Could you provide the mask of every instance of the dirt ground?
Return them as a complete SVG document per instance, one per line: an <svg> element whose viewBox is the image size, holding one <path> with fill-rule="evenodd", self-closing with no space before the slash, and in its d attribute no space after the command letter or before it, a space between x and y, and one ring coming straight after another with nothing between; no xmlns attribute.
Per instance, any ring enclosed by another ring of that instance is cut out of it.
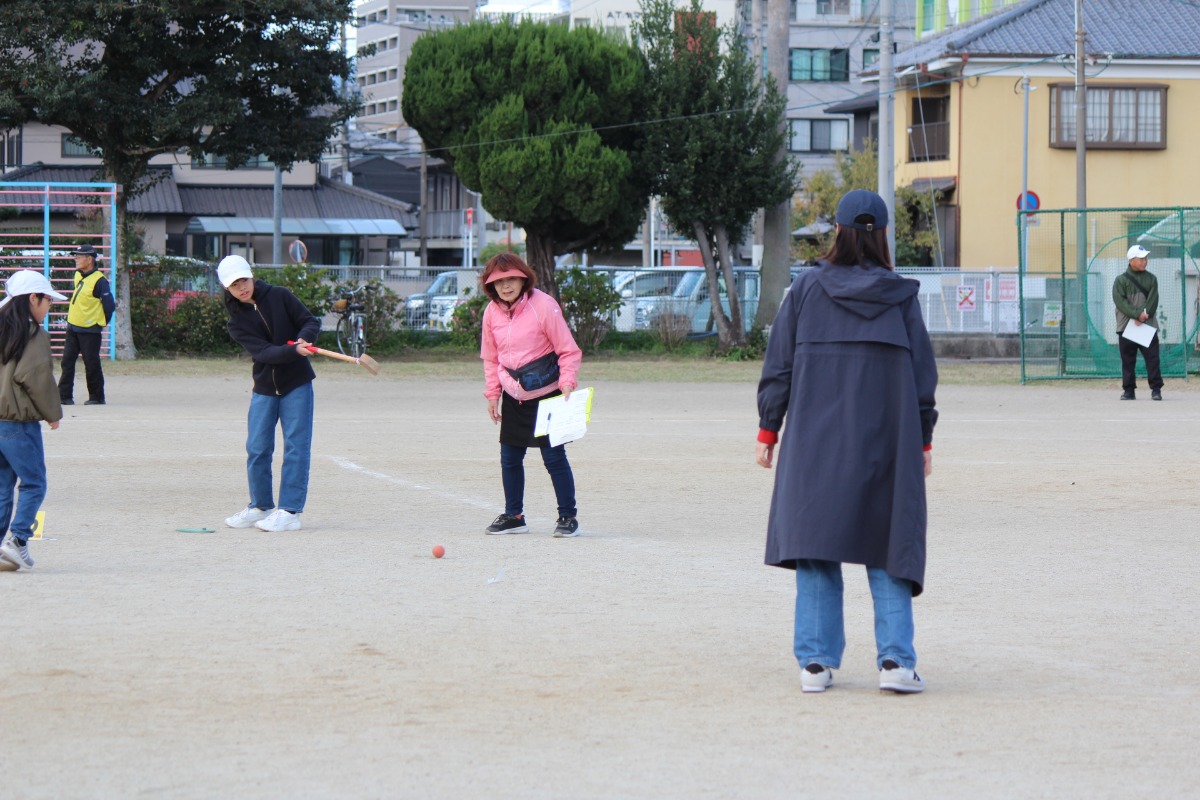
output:
<svg viewBox="0 0 1200 800"><path fill-rule="evenodd" d="M1195 740L1200 713L1196 600L1200 381L1167 383L1165 403L1119 403L1116 382L1026 385L943 385L939 392L926 593L916 601L921 697L878 693L869 597L862 569L847 567L848 650L834 687L823 695L802 695L791 647L792 574L761 564L772 475L752 463L756 421L753 368L718 383L614 379L621 370L583 369L596 392L593 428L568 450L576 472L583 537L557 541L551 485L535 454L528 463L528 535L492 537L482 530L502 508L496 430L487 418L476 365L414 368L389 364L375 380L351 365L320 363L312 479L303 532L283 534L227 530L221 520L246 502L243 445L249 366L113 365L107 407L72 406L59 431L45 431L50 479L45 540L31 543L36 570L1 574L0 725L6 798L760 798L827 797L1116 798L1185 796L1200 782Z"/></svg>

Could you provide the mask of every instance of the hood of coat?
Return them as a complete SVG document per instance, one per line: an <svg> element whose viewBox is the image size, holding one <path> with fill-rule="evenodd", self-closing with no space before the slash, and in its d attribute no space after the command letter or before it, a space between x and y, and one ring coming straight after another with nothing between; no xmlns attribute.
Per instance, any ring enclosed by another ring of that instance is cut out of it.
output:
<svg viewBox="0 0 1200 800"><path fill-rule="evenodd" d="M816 271L817 281L833 301L844 308L866 319L874 319L888 309L906 301L918 292L920 284L916 281L905 278L888 269L877 266L842 266L823 264Z"/></svg>

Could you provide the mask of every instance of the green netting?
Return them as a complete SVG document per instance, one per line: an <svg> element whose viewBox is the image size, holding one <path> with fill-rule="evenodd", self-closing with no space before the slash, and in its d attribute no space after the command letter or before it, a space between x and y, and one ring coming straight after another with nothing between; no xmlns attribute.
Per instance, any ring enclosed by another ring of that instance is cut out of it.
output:
<svg viewBox="0 0 1200 800"><path fill-rule="evenodd" d="M1162 372L1165 377L1183 377L1200 362L1197 352L1197 329L1200 324L1200 208L1166 208L1074 209L1045 210L1018 215L1018 238L1025 236L1020 248L1020 290L1022 380L1090 377L1119 379L1121 372L1115 314L1111 293L1113 281L1127 269L1127 249L1137 243L1150 250L1148 270L1157 277L1160 297L1158 312ZM1144 374L1144 364L1138 359L1139 374Z"/></svg>

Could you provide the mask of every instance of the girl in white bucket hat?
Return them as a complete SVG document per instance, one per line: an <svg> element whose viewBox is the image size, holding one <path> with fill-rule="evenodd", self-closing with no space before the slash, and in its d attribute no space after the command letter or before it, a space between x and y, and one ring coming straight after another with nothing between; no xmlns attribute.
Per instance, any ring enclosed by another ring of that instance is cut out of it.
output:
<svg viewBox="0 0 1200 800"><path fill-rule="evenodd" d="M67 297L55 291L44 274L30 270L13 272L5 283L5 297L0 303L0 535L0 566L8 570L30 569L35 565L26 544L33 534L37 515L46 493L46 470L40 421L45 420L53 431L58 428L63 412L53 375L49 337L41 325L53 301L65 302ZM18 479L21 484L14 515L14 497Z"/></svg>

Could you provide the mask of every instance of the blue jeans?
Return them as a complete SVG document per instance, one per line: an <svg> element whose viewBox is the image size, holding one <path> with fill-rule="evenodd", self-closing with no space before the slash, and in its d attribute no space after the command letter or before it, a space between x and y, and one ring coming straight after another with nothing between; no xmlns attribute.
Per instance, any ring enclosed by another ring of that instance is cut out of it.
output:
<svg viewBox="0 0 1200 800"><path fill-rule="evenodd" d="M274 509L272 463L275 442L275 430L277 423L282 427L284 450L279 500L279 508L297 514L303 512L306 501L309 477L314 406L314 392L310 381L282 396L265 395L252 393L248 417L247 466L250 494L250 506L265 510Z"/></svg>
<svg viewBox="0 0 1200 800"><path fill-rule="evenodd" d="M37 514L46 495L47 483L42 435L39 421L20 422L0 421L0 537L10 528L17 543L25 543L33 534ZM14 491L19 478L21 484L14 517L13 512Z"/></svg>
<svg viewBox="0 0 1200 800"><path fill-rule="evenodd" d="M798 559L796 573L797 593L796 600L794 651L801 668L816 662L832 669L839 668L845 645L843 606L843 581L840 562ZM874 604L877 651L877 665L880 669L884 660L889 659L906 668L915 669L916 655L913 644L912 582L890 576L883 569L868 567L867 573Z"/></svg>
<svg viewBox="0 0 1200 800"><path fill-rule="evenodd" d="M575 517L577 513L573 474L567 458L564 444L556 447L540 448L544 465L551 478L555 493L559 517ZM527 448L508 445L501 443L502 480L505 494L505 513L513 516L522 514L525 479L523 463Z"/></svg>

